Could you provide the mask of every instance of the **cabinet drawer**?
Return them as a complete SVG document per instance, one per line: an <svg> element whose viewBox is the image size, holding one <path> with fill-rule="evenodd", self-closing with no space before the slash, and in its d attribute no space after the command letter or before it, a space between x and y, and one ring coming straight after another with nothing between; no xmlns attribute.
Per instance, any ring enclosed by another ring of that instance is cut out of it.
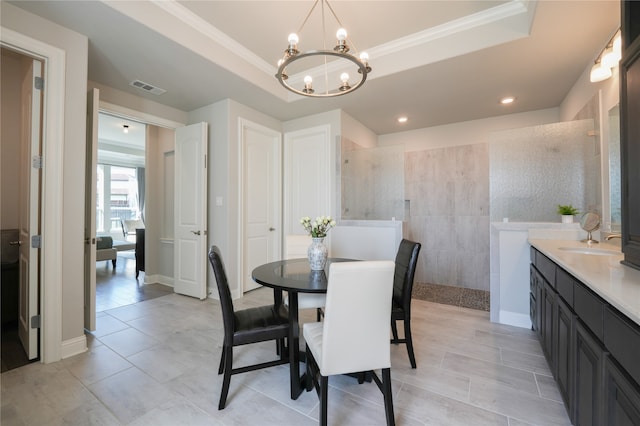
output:
<svg viewBox="0 0 640 426"><path fill-rule="evenodd" d="M583 285L577 282L574 282L574 310L577 315L600 341L603 342L603 330L605 302Z"/></svg>
<svg viewBox="0 0 640 426"><path fill-rule="evenodd" d="M557 268L556 273L556 288L559 294L572 309L574 305L574 285L575 279L569 274L561 268Z"/></svg>
<svg viewBox="0 0 640 426"><path fill-rule="evenodd" d="M556 267L555 263L539 252L536 252L536 266L542 275L550 285L554 288L556 287L555 281L556 281L555 277Z"/></svg>
<svg viewBox="0 0 640 426"><path fill-rule="evenodd" d="M608 306L605 310L604 323L604 343L608 350L618 362L637 383L640 383L640 326L623 317L618 311Z"/></svg>

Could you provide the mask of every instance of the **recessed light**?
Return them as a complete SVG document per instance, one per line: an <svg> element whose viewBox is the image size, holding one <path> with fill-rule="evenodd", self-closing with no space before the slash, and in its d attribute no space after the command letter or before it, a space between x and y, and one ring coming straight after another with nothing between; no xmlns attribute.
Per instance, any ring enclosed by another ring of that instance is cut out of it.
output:
<svg viewBox="0 0 640 426"><path fill-rule="evenodd" d="M403 116L397 119L398 123L402 124L407 122L408 120L408 118Z"/></svg>
<svg viewBox="0 0 640 426"><path fill-rule="evenodd" d="M125 124L123 126L123 131L124 133L128 133L129 131L129 125Z"/></svg>
<svg viewBox="0 0 640 426"><path fill-rule="evenodd" d="M514 102L515 101L515 97L509 96L507 97L505 97L500 100L500 103L504 105L510 104Z"/></svg>

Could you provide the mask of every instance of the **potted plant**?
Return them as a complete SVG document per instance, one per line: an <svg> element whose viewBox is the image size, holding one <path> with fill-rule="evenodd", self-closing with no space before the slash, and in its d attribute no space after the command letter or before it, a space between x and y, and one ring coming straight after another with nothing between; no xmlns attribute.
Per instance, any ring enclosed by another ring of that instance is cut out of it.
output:
<svg viewBox="0 0 640 426"><path fill-rule="evenodd" d="M558 207L557 211L562 217L562 223L572 223L575 215L579 214L579 213L578 209L577 209L570 204L568 205L558 205Z"/></svg>

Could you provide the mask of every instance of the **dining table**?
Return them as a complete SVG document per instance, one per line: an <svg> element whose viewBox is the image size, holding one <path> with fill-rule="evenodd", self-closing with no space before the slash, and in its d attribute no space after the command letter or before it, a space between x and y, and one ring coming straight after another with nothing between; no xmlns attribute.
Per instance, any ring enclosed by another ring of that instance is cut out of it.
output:
<svg viewBox="0 0 640 426"><path fill-rule="evenodd" d="M274 290L274 301L276 305L283 303L283 292L288 291L288 309L289 321L288 354L290 369L290 383L291 399L297 399L305 388L306 379L305 374L300 374L301 353L299 348L300 330L299 326L298 293L326 293L328 285L327 275L331 264L337 262L357 261L355 259L337 258L328 258L324 270L312 271L307 258L298 258L296 259L287 259L264 264L255 268L252 272L252 278L257 283Z"/></svg>

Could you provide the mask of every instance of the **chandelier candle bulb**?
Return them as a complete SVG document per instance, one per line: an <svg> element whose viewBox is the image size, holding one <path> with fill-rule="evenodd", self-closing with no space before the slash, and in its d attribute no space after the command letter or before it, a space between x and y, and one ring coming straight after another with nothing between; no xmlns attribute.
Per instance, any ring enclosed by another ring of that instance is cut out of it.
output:
<svg viewBox="0 0 640 426"><path fill-rule="evenodd" d="M341 85L340 90L348 90L350 87L348 82L349 78L348 72L347 74L346 72L341 74L340 78L342 82L342 87Z"/></svg>
<svg viewBox="0 0 640 426"><path fill-rule="evenodd" d="M314 91L312 87L312 77L308 75L306 77L305 75L304 82L305 86L304 91L306 93L313 93Z"/></svg>
<svg viewBox="0 0 640 426"><path fill-rule="evenodd" d="M338 43L334 49L336 51L341 53L345 53L349 51L349 48L347 44L346 45L347 31L343 28L341 28L337 31L336 36L338 40Z"/></svg>
<svg viewBox="0 0 640 426"><path fill-rule="evenodd" d="M297 54L298 52L297 48L297 44L299 41L298 35L294 33L290 33L288 38L289 46L285 53L287 53L292 56Z"/></svg>

